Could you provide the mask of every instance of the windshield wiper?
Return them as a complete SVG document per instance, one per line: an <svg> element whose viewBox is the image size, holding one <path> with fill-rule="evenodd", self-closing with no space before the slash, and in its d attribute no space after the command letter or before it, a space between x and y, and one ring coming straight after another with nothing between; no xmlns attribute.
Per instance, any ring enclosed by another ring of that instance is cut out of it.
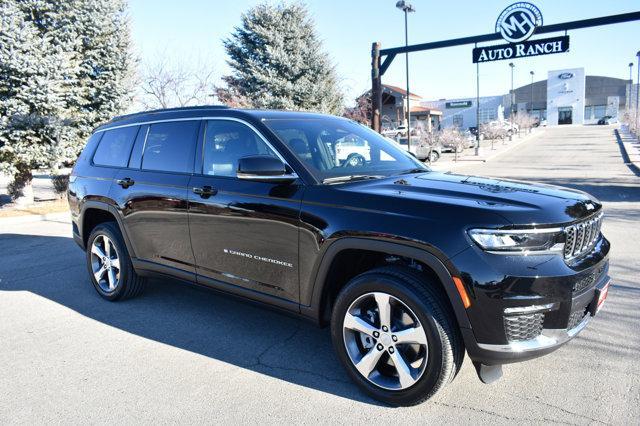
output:
<svg viewBox="0 0 640 426"><path fill-rule="evenodd" d="M323 179L322 184L332 183L340 183L359 180L376 179L382 178L385 176L377 175L347 175L345 176L340 176L327 178Z"/></svg>
<svg viewBox="0 0 640 426"><path fill-rule="evenodd" d="M402 172L398 174L406 174L423 173L431 171L429 170L431 169L423 168L414 168Z"/></svg>

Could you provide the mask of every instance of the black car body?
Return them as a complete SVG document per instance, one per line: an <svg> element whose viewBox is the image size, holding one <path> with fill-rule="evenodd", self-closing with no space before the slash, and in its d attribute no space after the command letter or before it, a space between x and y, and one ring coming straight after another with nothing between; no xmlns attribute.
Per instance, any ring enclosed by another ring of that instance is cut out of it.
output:
<svg viewBox="0 0 640 426"><path fill-rule="evenodd" d="M74 239L88 254L89 272L101 272L98 258L91 257L90 238L99 225L110 221L121 234L133 270L138 276L166 275L251 299L327 324L345 286L362 274L380 267L390 280L415 277L432 287L429 297L440 297L441 311L451 316L450 325L485 382L498 376L500 364L529 359L553 351L584 328L607 293L609 244L601 233L602 205L584 192L556 187L430 171L405 153L407 162L394 151L389 151L397 162L412 166L375 175L350 173L337 176L319 175L312 165L318 150L330 149L333 142L324 131L305 141L295 123L307 126L326 121L347 127L347 120L311 113L235 110L215 106L149 112L117 118L95 130L74 168L69 187ZM243 159L221 157L234 155L224 143L250 137L276 152L266 159L263 151ZM367 378L362 387L378 398L397 404L414 403L425 398L394 399L391 385L366 389L377 381ZM509 244L540 244L544 239L544 249L510 251ZM211 148L219 158L205 166ZM483 244L504 244L508 248L488 249ZM232 127L219 131L221 123Z"/></svg>

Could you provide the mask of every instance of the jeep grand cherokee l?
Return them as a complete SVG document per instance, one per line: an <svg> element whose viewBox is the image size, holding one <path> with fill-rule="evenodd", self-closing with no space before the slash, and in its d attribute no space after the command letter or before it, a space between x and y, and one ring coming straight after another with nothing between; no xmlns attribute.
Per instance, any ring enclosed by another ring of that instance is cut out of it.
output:
<svg viewBox="0 0 640 426"><path fill-rule="evenodd" d="M375 132L347 119L311 113L237 110L220 107L195 107L148 112L118 117L94 131L73 170L68 191L74 239L86 252L86 263L93 286L104 299L115 301L138 295L151 275L169 276L264 303L330 326L334 347L350 378L370 396L394 405L412 405L429 398L456 376L466 351L484 383L500 378L502 364L530 359L553 351L580 332L597 312L607 293L609 243L600 232L603 215L601 204L586 193L558 187L435 172ZM336 141L356 141L368 147L368 156L361 162L336 161Z"/></svg>

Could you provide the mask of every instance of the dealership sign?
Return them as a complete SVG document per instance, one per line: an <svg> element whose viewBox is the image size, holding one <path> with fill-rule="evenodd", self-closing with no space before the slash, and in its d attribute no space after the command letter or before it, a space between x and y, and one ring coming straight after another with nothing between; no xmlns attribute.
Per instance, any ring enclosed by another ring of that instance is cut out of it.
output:
<svg viewBox="0 0 640 426"><path fill-rule="evenodd" d="M473 63L486 62L544 55L567 52L569 48L569 36L560 36L551 38L528 41L518 43L490 46L473 48Z"/></svg>
<svg viewBox="0 0 640 426"><path fill-rule="evenodd" d="M496 22L495 31L500 33L505 40L511 43L516 43L524 41L531 37L537 27L542 25L543 21L542 15L540 11L535 5L525 2L520 2L509 6L500 14Z"/></svg>
<svg viewBox="0 0 640 426"><path fill-rule="evenodd" d="M466 108L471 107L472 103L472 101L452 101L450 102L446 102L445 106L447 109L458 108Z"/></svg>
<svg viewBox="0 0 640 426"><path fill-rule="evenodd" d="M511 5L502 11L495 24L495 31L510 44L507 44L473 48L473 63L486 62L561 53L568 51L569 47L569 36L556 37L536 40L528 40L535 32L537 27L542 26L543 22L542 14L536 6L527 2L519 2Z"/></svg>

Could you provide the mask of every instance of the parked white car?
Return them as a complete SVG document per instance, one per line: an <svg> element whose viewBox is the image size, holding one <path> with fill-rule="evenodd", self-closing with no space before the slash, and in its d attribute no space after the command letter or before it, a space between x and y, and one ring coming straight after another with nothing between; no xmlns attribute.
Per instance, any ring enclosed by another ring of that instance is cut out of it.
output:
<svg viewBox="0 0 640 426"><path fill-rule="evenodd" d="M405 125L400 125L394 129L390 129L382 131L382 135L385 136L393 138L406 137L407 135L407 126ZM413 131L415 129L411 129L413 133Z"/></svg>
<svg viewBox="0 0 640 426"><path fill-rule="evenodd" d="M335 142L335 153L337 165L341 165L345 163L350 166L354 167L363 165L367 161L371 160L369 143L365 140L354 136L347 136Z"/></svg>

